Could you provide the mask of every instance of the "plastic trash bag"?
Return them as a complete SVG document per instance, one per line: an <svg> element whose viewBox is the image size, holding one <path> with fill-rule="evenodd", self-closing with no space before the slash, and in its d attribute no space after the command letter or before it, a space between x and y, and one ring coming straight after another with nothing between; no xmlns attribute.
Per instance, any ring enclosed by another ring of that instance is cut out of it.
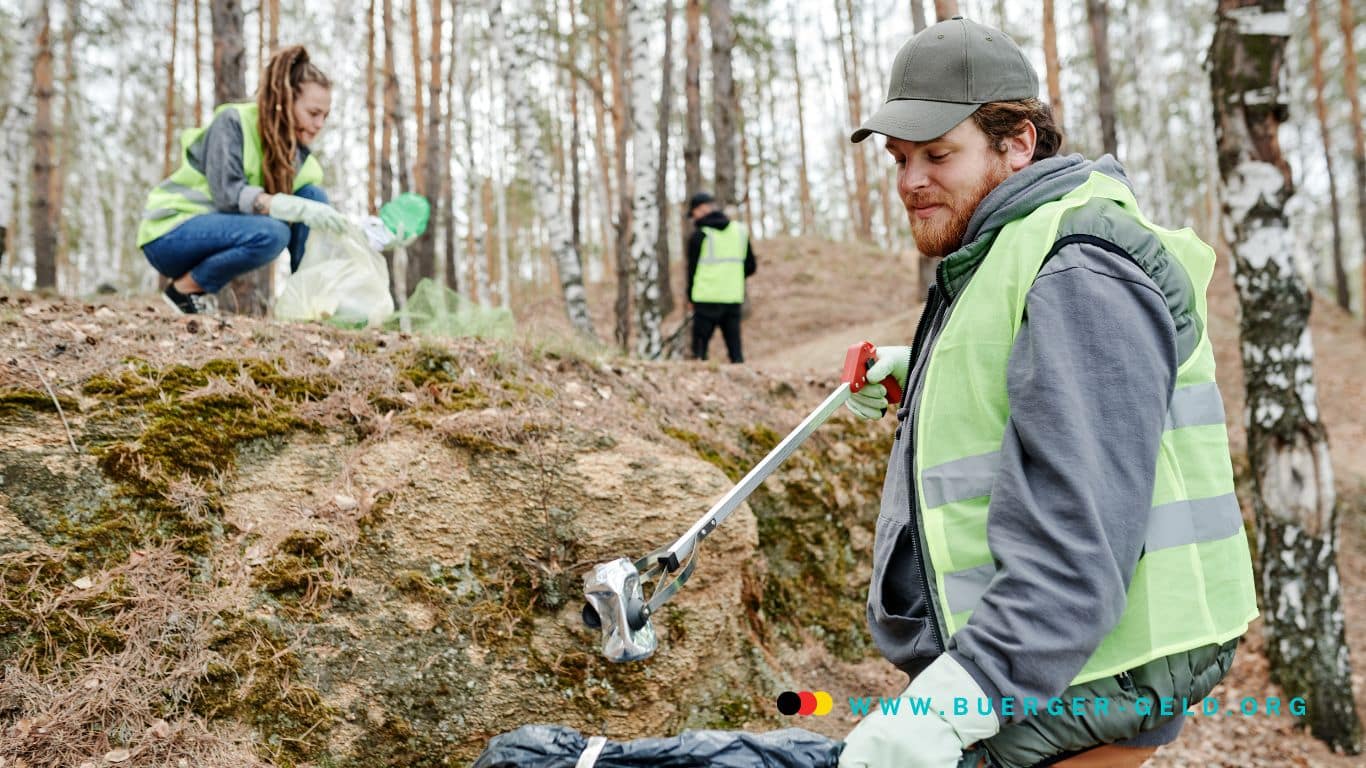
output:
<svg viewBox="0 0 1366 768"><path fill-rule="evenodd" d="M572 728L552 725L528 725L495 737L475 763L474 768L620 768L836 768L843 743L797 728L761 733L718 730L687 731L676 737L639 739L626 742L617 742L596 737L590 740ZM584 753L591 748L600 749L596 756Z"/></svg>
<svg viewBox="0 0 1366 768"><path fill-rule="evenodd" d="M282 291L275 301L274 316L280 319L298 321L326 321L343 327L360 328L379 325L393 313L394 307L389 288L389 274L383 257L369 246L363 233L353 227L342 234L333 234L317 229L311 232L298 270L285 280Z"/></svg>
<svg viewBox="0 0 1366 768"><path fill-rule="evenodd" d="M425 232L430 219L430 205L428 199L418 194L409 192L398 195L380 208L379 217L388 230L393 233L402 244L410 243Z"/></svg>
<svg viewBox="0 0 1366 768"><path fill-rule="evenodd" d="M402 310L392 315L384 325L387 329L453 338L471 336L484 338L509 336L516 328L511 312L504 308L482 307L468 300L441 284L428 278L423 278L418 284Z"/></svg>

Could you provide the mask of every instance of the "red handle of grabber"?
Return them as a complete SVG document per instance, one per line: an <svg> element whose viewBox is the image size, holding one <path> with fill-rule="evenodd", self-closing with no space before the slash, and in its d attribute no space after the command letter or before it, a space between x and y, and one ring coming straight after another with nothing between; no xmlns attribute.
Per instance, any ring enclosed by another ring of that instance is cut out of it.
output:
<svg viewBox="0 0 1366 768"><path fill-rule="evenodd" d="M874 344L865 341L852 344L847 350L842 377L842 381L849 384L851 392L859 392L867 383L866 372L876 360ZM902 398L901 389L894 375L889 375L880 382L886 389L889 404L899 404Z"/></svg>

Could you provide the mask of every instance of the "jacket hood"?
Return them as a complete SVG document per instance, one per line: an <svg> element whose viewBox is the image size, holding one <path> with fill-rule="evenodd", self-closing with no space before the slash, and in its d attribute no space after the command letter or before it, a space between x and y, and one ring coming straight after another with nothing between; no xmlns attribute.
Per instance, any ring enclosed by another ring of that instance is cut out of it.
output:
<svg viewBox="0 0 1366 768"><path fill-rule="evenodd" d="M1059 199L1085 182L1093 172L1099 172L1116 179L1132 188L1122 165L1108 154L1093 162L1085 159L1079 153L1066 156L1057 156L1036 162L1011 176L988 194L981 202L970 218L963 242L968 244L999 229L1009 222L1024 216L1040 206Z"/></svg>
<svg viewBox="0 0 1366 768"><path fill-rule="evenodd" d="M697 223L697 227L703 227L715 229L724 229L729 225L730 221L723 211L715 210L702 217Z"/></svg>

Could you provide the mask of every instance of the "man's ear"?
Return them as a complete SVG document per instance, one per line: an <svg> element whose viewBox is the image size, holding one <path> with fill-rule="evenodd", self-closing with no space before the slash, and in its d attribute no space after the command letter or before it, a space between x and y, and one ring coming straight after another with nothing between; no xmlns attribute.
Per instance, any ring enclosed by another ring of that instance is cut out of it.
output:
<svg viewBox="0 0 1366 768"><path fill-rule="evenodd" d="M1006 162L1013 172L1017 172L1028 166L1032 161L1037 141L1037 130L1032 121L1024 120L1021 124L1020 130L1013 136L1006 138L1003 142L1005 150Z"/></svg>

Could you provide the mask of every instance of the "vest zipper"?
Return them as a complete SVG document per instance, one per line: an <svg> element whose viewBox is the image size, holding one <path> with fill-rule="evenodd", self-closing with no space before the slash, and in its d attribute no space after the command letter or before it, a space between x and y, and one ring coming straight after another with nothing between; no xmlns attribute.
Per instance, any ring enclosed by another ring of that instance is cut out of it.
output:
<svg viewBox="0 0 1366 768"><path fill-rule="evenodd" d="M936 323L941 307L940 291L937 280L929 289L924 310L913 341L902 408L907 409L906 421L900 426L909 426L911 430L907 438L911 443L911 450L907 451L909 480L913 492L915 488L915 463L914 459L915 415L910 409L918 382L911 379L917 373L917 364L929 331ZM936 648L941 655L946 650L940 631L934 605L934 599L924 565L920 544L918 513L918 493L912 492L910 508L912 562L925 598L925 604Z"/></svg>

